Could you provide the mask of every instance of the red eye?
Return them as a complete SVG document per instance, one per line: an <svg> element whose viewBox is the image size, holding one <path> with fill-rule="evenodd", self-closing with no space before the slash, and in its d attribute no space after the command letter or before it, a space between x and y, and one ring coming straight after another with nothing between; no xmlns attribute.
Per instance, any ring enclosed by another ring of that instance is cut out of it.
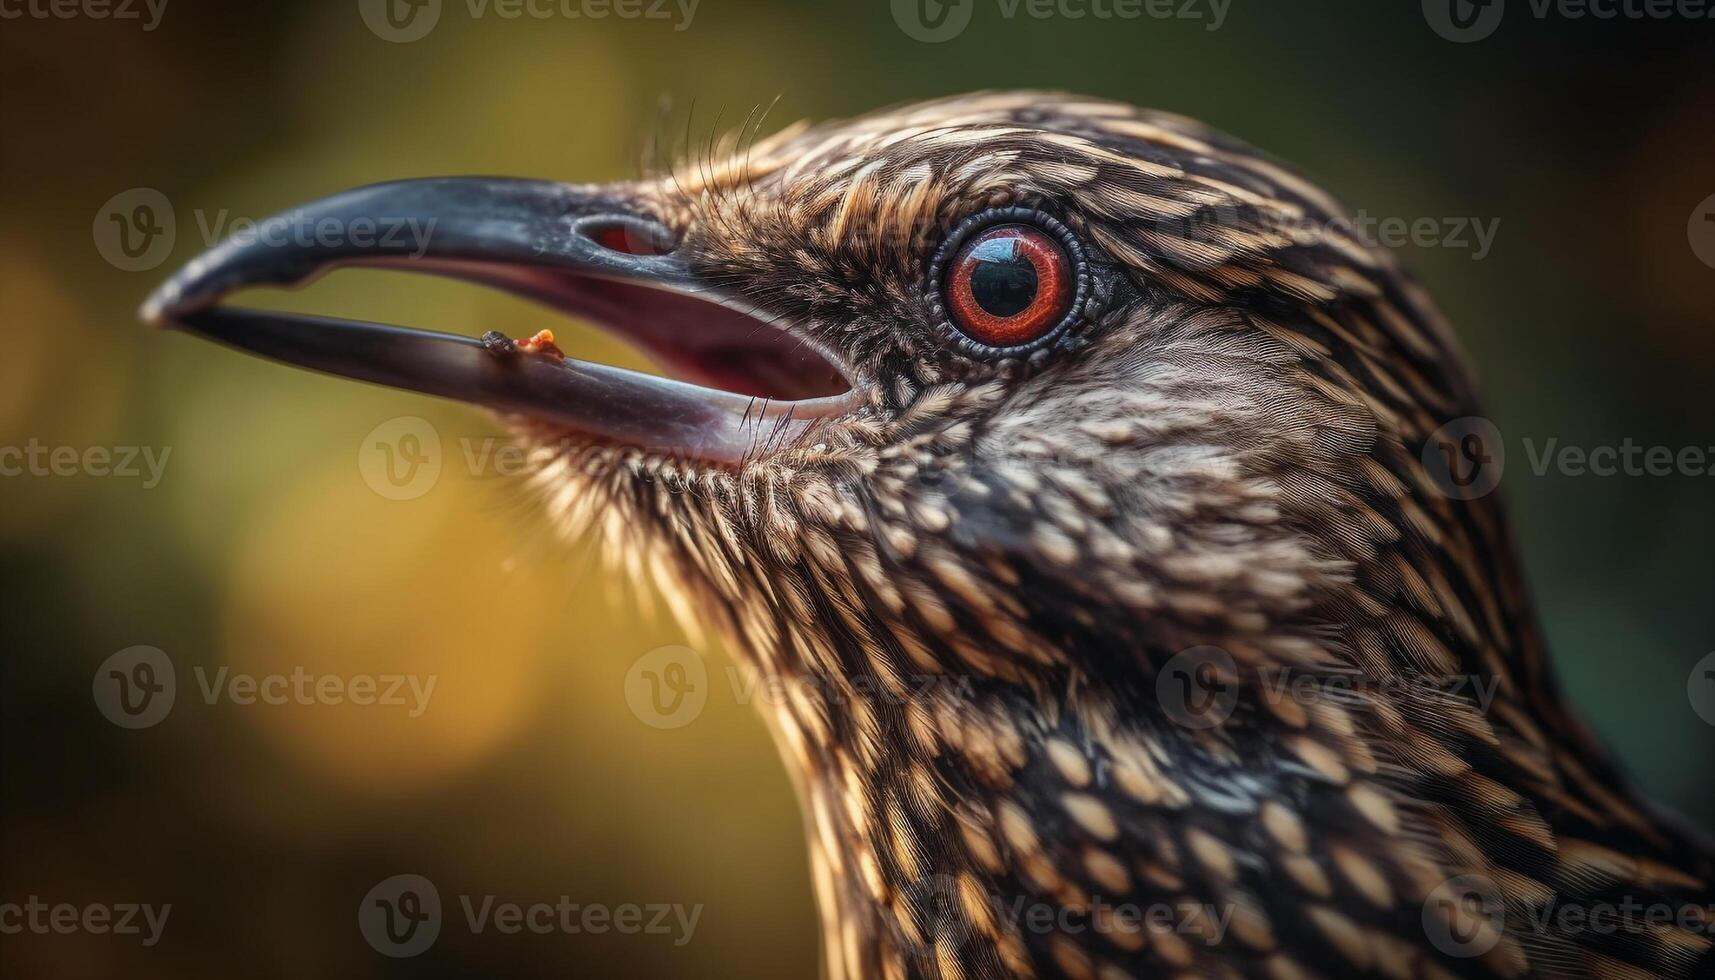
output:
<svg viewBox="0 0 1715 980"><path fill-rule="evenodd" d="M962 246L949 265L945 285L947 307L954 326L971 339L988 347L1005 348L1027 344L1047 334L1065 318L1074 299L1073 266L1060 242L1036 227L1025 224L1004 224L979 233Z"/></svg>

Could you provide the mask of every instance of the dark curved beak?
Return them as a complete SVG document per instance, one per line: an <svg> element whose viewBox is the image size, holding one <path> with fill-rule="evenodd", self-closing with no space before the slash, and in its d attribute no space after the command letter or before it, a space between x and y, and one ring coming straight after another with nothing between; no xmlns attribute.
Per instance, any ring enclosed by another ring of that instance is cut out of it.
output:
<svg viewBox="0 0 1715 980"><path fill-rule="evenodd" d="M850 406L835 391L849 384L786 385L784 391L811 397L766 398L755 365L773 360L773 372L789 379L799 370L827 375L828 357L759 318L741 302L701 284L670 230L603 188L503 178L438 178L385 183L342 193L275 216L199 256L148 298L141 314L151 324L178 328L264 357L328 373L451 398L563 428L577 437L731 465L799 436L818 419ZM483 340L371 323L224 307L220 300L238 289L259 286L294 287L343 265L382 267L437 274L494 286L597 321L690 379L678 380L521 349L495 335Z"/></svg>

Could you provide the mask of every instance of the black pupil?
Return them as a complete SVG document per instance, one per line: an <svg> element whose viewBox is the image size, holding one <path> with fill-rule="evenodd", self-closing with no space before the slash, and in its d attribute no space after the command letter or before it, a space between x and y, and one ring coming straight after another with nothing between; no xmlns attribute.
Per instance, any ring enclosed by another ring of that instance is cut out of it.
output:
<svg viewBox="0 0 1715 980"><path fill-rule="evenodd" d="M971 254L973 268L970 277L971 296L984 311L998 318L1011 318L1029 308L1038 291L1038 276L1035 267L1017 246L1017 239L1009 237L997 237L977 244Z"/></svg>

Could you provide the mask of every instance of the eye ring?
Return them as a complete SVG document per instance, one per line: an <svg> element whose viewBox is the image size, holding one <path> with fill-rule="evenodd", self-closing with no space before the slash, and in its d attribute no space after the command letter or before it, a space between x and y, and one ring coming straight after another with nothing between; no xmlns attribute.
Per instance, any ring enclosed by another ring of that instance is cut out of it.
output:
<svg viewBox="0 0 1715 980"><path fill-rule="evenodd" d="M1013 206L986 210L962 220L937 250L930 263L926 293L928 305L946 340L963 353L990 359L1024 355L1053 345L1083 319L1091 289L1088 263L1083 246L1063 223L1034 208ZM1029 301L1014 313L1024 296L999 296L1005 307L993 312L977 308L972 301L968 275L960 272L960 262L969 262L968 246L981 244L980 240L1011 237L1017 256L1029 259ZM1020 233L1008 237L1003 230L1016 225ZM1010 317L994 316L994 312L1014 314Z"/></svg>

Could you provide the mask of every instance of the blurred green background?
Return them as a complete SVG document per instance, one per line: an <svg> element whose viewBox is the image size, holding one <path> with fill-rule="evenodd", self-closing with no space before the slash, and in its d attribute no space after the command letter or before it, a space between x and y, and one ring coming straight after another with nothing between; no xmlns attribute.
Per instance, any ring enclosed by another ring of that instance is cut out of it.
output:
<svg viewBox="0 0 1715 980"><path fill-rule="evenodd" d="M222 229L355 184L405 176L478 172L597 181L634 176L646 143L699 137L777 99L768 127L982 87L1064 88L1189 113L1273 151L1370 216L1499 221L1489 254L1448 246L1401 250L1458 326L1475 358L1511 459L1504 484L1566 687L1644 786L1706 827L1715 823L1715 729L1692 710L1686 677L1715 646L1715 478L1534 475L1523 445L1715 446L1715 273L1689 246L1687 225L1715 188L1715 23L1537 20L1520 1L1492 38L1462 45L1437 37L1415 2L1284 3L1234 0L1223 21L1005 18L998 0L979 0L962 35L933 45L908 37L885 0L847 4L702 0L685 20L504 17L449 0L429 35L395 44L366 27L356 0L250 4L170 0L157 25L85 16L0 18L0 447L144 447L171 452L157 486L118 476L0 476L0 901L173 903L160 943L109 935L5 935L0 969L7 977L452 976L813 976L817 933L798 818L788 781L752 704L727 681L725 654L636 609L586 551L549 542L522 487L464 461L498 431L478 413L421 397L316 377L138 326L133 309L148 290ZM522 336L551 324L572 355L639 364L594 333L490 292L424 279L343 271L280 304L432 328ZM679 903L704 907L690 943L658 935L472 935L456 895L521 902ZM433 673L430 708L204 703L193 673ZM439 942L416 959L384 959L359 934L355 910L371 885L402 871L429 877L448 908ZM623 695L628 668L653 648L687 642L708 654L710 700L693 723L665 731L640 722ZM106 722L91 695L98 664L137 643L163 648L178 667L179 699L165 722L134 732ZM359 458L369 432L401 416L421 416L440 434L445 466L429 491L398 501L371 490ZM124 272L98 250L108 201L131 188L156 188L174 207L176 241L156 268Z"/></svg>

